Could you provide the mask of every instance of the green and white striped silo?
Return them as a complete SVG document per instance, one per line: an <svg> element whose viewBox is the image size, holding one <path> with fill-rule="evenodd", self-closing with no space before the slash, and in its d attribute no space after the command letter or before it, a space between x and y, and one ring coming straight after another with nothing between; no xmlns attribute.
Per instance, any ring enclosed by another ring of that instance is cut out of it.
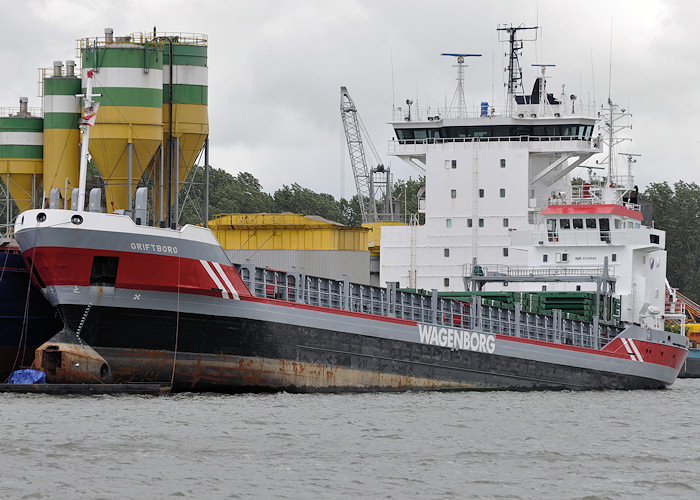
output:
<svg viewBox="0 0 700 500"><path fill-rule="evenodd" d="M44 139L43 190L47 197L53 188L61 189L65 209L70 206L69 200L69 194L73 188L77 187L78 181L80 146L80 132L78 126L81 110L81 100L78 96L81 92L81 80L75 72L75 61L66 61L65 72L61 61L55 61L51 74L44 69L43 82L44 116Z"/></svg>
<svg viewBox="0 0 700 500"><path fill-rule="evenodd" d="M29 110L27 97L21 97L19 109L4 111L0 117L0 174L19 210L23 211L36 207L36 192L41 179L43 168L43 121L40 110Z"/></svg>
<svg viewBox="0 0 700 500"><path fill-rule="evenodd" d="M158 44L148 40L133 40L134 36L114 37L110 28L105 30L105 37L81 40L83 90L85 89L88 69L95 69L93 93L102 95L94 99L100 103L95 125L90 134L89 151L106 183L105 192L108 210L119 209L131 209L132 196L142 175L162 141L163 133L162 117L163 53Z"/></svg>

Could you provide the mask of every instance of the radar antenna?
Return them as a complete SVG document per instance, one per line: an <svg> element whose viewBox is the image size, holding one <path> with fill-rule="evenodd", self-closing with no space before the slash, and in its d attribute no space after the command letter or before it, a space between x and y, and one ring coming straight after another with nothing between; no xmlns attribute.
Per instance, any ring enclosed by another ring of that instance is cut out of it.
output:
<svg viewBox="0 0 700 500"><path fill-rule="evenodd" d="M481 57L481 54L442 53L441 56L449 56L457 58L457 88L453 97L448 113L449 117L463 118L467 117L466 106L464 92L464 69L466 66L464 63L464 57ZM452 116L452 110L456 108L457 112L456 116Z"/></svg>
<svg viewBox="0 0 700 500"><path fill-rule="evenodd" d="M518 58L523 48L523 41L536 41L538 26L531 27L519 26L516 27L512 26L497 27L499 34L499 41L509 43L509 51L506 55L508 58L508 65L506 69L508 73L507 92L507 112L509 115L513 108L514 96L519 86L522 92L522 70ZM517 32L526 30L535 30L533 38L526 39L517 37ZM503 37L500 36L503 32Z"/></svg>

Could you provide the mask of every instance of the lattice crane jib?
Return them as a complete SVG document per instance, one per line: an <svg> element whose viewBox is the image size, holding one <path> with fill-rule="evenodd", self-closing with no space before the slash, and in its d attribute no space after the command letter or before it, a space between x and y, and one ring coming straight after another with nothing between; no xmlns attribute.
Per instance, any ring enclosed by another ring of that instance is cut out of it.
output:
<svg viewBox="0 0 700 500"><path fill-rule="evenodd" d="M340 108L347 145L354 176L362 218L363 222L378 222L374 187L372 183L371 172L367 160L367 153L363 142L363 127L355 105L346 88L341 86L341 99ZM378 164L377 168L383 171L383 165ZM373 148L367 137L369 147ZM365 130L364 135L367 135Z"/></svg>

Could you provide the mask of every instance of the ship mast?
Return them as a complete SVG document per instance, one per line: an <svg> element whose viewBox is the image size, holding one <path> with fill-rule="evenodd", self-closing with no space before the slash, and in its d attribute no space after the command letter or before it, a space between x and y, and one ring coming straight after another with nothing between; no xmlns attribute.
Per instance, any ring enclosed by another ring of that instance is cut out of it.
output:
<svg viewBox="0 0 700 500"><path fill-rule="evenodd" d="M506 55L508 58L508 65L506 69L508 73L507 92L507 97L506 102L507 108L506 112L509 117L514 109L514 96L518 87L522 88L522 70L518 58L520 51L522 51L524 39L516 36L518 31L530 30L534 30L534 37L526 41L533 41L537 39L537 34L538 26L531 27L519 26L517 27L509 26L499 27L496 30L504 33L506 39L499 39L499 41L506 41L509 46L509 51Z"/></svg>
<svg viewBox="0 0 700 500"><path fill-rule="evenodd" d="M622 119L633 116L624 108L618 109L619 105L613 103L610 97L607 101L608 108L603 108L601 115L603 119L601 124L602 132L601 139L607 147L607 156L601 161L606 167L606 187L612 187L618 181L614 161L614 157L616 146L625 141L631 140L630 138L617 136L619 132L625 129L631 129L631 124L622 124L618 122ZM627 182L631 182L628 178Z"/></svg>
<svg viewBox="0 0 700 500"><path fill-rule="evenodd" d="M464 70L465 66L464 61L464 57L481 57L481 54L471 54L449 53L442 53L441 56L451 56L457 58L457 80L458 84L448 112L449 117L463 118L467 118L466 106L464 94ZM457 116L452 116L451 112L455 107L455 101L457 101L456 105L457 109Z"/></svg>
<svg viewBox="0 0 700 500"><path fill-rule="evenodd" d="M85 197L87 164L87 159L89 148L89 136L90 128L94 125L95 121L98 103L93 103L93 96L92 92L93 84L93 69L87 71L86 93L84 96L84 110L82 119L80 121L80 125L83 131L80 160L78 192L78 204L77 209L81 212L85 211Z"/></svg>

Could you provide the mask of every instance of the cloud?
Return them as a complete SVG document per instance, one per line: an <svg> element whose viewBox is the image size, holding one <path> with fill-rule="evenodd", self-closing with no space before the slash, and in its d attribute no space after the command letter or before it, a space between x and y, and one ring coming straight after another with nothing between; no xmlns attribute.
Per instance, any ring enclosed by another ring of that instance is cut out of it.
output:
<svg viewBox="0 0 700 500"><path fill-rule="evenodd" d="M693 179L700 142L693 136L699 103L694 93L700 70L695 63L695 21L700 13L696 2L648 0L605 1L593 0L584 4L573 0L437 1L396 0L312 1L150 1L97 2L85 0L5 0L0 18L0 63L8 70L0 91L0 106L15 106L19 95L29 95L32 107L38 105L36 67L50 66L53 60L75 58L76 38L102 36L104 27L114 27L115 35L153 31L206 33L209 38L209 95L212 163L236 173L245 169L260 179L267 192L293 182L337 196L354 194L349 161L341 156L340 85L347 86L376 147L382 155L393 132L386 122L391 119L392 105L400 106L408 97L421 106L439 107L450 101L455 89L454 61L439 55L445 51L481 52L482 57L469 62L465 80L467 103L473 107L486 100L498 109L503 107L505 45L499 42L496 26L505 23L542 26L537 41L526 42L522 59L525 86L529 89L535 77L534 62L554 64L548 86L558 94L564 82L567 94L578 94L580 104L595 100L598 106L608 97L608 81L613 99L634 112L633 141L623 147L642 156L636 166L640 187L651 181ZM384 156L384 164L391 164L397 178L416 177L416 172L394 158Z"/></svg>

